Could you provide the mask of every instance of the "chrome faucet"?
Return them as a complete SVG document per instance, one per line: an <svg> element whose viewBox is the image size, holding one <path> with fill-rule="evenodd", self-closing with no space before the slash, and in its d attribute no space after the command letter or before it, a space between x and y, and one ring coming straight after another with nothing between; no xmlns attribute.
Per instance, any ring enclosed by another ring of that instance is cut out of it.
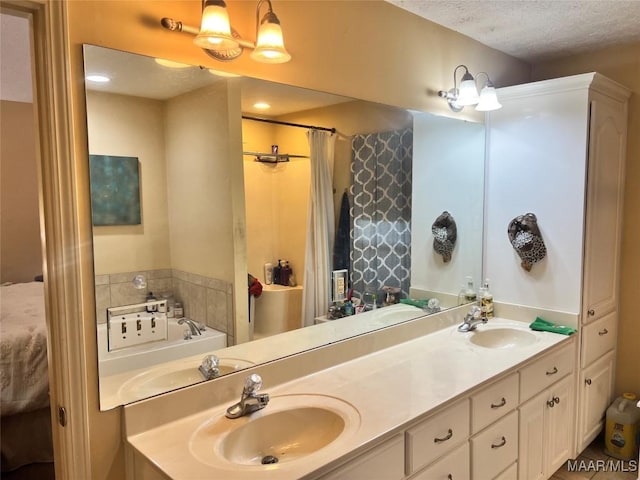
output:
<svg viewBox="0 0 640 480"><path fill-rule="evenodd" d="M465 317L462 324L458 327L458 331L463 332L467 332L472 331L476 329L477 325L481 324L486 324L488 320L486 316L482 312L481 308L477 305L473 305Z"/></svg>
<svg viewBox="0 0 640 480"><path fill-rule="evenodd" d="M252 413L265 407L269 401L269 394L265 393L259 394L257 393L262 386L262 378L257 374L251 374L245 381L240 401L228 408L226 412L226 418L235 419Z"/></svg>
<svg viewBox="0 0 640 480"><path fill-rule="evenodd" d="M219 364L219 358L215 355L211 354L204 357L202 363L198 368L200 372L206 380L210 380L215 378L220 375Z"/></svg>
<svg viewBox="0 0 640 480"><path fill-rule="evenodd" d="M191 335L201 335L201 328L192 320L191 320L184 317L178 320L177 322L180 326L181 325L186 323L189 327Z"/></svg>

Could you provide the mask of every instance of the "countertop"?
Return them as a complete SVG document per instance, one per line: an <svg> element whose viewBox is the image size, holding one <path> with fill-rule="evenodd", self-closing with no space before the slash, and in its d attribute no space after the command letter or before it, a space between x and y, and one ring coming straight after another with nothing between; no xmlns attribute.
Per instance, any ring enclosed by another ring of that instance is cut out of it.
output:
<svg viewBox="0 0 640 480"><path fill-rule="evenodd" d="M204 424L240 421L224 419L224 413L229 404L221 405L129 437L129 444L168 476L176 480L186 479L222 478L226 480L243 479L276 479L281 480L302 478L330 464L338 466L340 458L360 450L372 443L402 429L417 419L427 416L451 401L505 373L561 343L570 341L571 337L545 332L531 332L538 339L532 345L503 349L490 349L473 345L467 338L474 333L459 333L454 326L432 333L277 386L264 385L263 390L271 395L273 404L277 404L278 397L291 394L322 395L337 398L353 406L358 411L360 423L355 430L311 455L298 460L271 465L239 466L228 462L215 460L212 441L212 461L205 463L195 458L190 444L196 431ZM521 322L495 318L490 320L491 327L511 325L527 326ZM255 413L251 417L269 414L269 406Z"/></svg>

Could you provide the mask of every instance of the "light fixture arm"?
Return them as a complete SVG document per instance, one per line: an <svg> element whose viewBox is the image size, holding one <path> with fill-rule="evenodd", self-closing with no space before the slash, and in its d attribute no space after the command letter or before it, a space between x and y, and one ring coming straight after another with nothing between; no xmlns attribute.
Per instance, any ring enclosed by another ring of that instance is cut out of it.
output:
<svg viewBox="0 0 640 480"><path fill-rule="evenodd" d="M465 72L461 80L461 82L467 80L473 80L473 76L470 75L468 68L464 65L462 64L457 66L454 70L454 88L457 92L458 87L457 76L457 72L460 67L464 68Z"/></svg>
<svg viewBox="0 0 640 480"><path fill-rule="evenodd" d="M485 86L490 87L495 87L488 74L489 73L484 72L480 72L476 74L476 78L479 79L480 75L484 75L485 76L487 81L486 82Z"/></svg>
<svg viewBox="0 0 640 480"><path fill-rule="evenodd" d="M256 9L256 19L255 28L256 38L258 38L258 34L260 25L266 21L280 25L279 20L273 11L271 1L269 0L259 0ZM267 4L268 8L267 12L261 20L260 18L260 11L263 4Z"/></svg>

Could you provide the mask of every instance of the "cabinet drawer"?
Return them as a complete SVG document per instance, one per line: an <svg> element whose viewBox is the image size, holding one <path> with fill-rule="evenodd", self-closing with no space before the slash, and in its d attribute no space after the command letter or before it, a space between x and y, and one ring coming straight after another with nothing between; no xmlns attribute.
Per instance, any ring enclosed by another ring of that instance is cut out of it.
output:
<svg viewBox="0 0 640 480"><path fill-rule="evenodd" d="M484 428L518 406L518 373L513 373L507 377L483 389L477 393L471 396L471 407L472 433L476 433Z"/></svg>
<svg viewBox="0 0 640 480"><path fill-rule="evenodd" d="M524 402L550 385L573 371L575 358L574 357L574 344L573 342L557 351L547 355L537 360L533 363L523 368L520 372L520 402Z"/></svg>
<svg viewBox="0 0 640 480"><path fill-rule="evenodd" d="M411 478L411 480L444 480L459 479L461 480L470 478L470 450L469 443L465 442L464 444L435 462L417 475Z"/></svg>
<svg viewBox="0 0 640 480"><path fill-rule="evenodd" d="M324 476L320 477L321 480L334 480L374 478L382 478L392 480L399 480L404 478L404 440L401 433L391 439L363 454L353 460Z"/></svg>
<svg viewBox="0 0 640 480"><path fill-rule="evenodd" d="M583 339L581 357L581 366L585 367L589 365L608 351L615 347L616 341L617 315L615 311L611 313L583 328Z"/></svg>
<svg viewBox="0 0 640 480"><path fill-rule="evenodd" d="M439 457L449 452L468 438L470 421L469 400L466 399L427 419L406 431L407 474L410 474L427 465Z"/></svg>
<svg viewBox="0 0 640 480"><path fill-rule="evenodd" d="M517 460L518 452L518 415L517 411L513 411L496 423L471 439L471 449L473 461L472 468L472 478L477 479L491 479L503 472L506 468Z"/></svg>

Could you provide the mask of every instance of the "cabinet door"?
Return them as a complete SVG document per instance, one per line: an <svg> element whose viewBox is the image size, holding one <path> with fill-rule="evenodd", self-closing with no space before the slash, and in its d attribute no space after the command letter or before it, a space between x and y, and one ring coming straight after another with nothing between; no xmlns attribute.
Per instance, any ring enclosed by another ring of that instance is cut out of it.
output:
<svg viewBox="0 0 640 480"><path fill-rule="evenodd" d="M578 451L582 452L599 433L603 425L603 419L607 408L613 399L614 352L610 352L581 373L579 387L580 393L579 397L580 405L577 445Z"/></svg>
<svg viewBox="0 0 640 480"><path fill-rule="evenodd" d="M590 114L589 156L586 207L586 225L584 271L583 322L587 323L597 319L616 308L618 296L619 260L622 217L622 198L623 190L627 111L623 104L596 93L591 95Z"/></svg>
<svg viewBox="0 0 640 480"><path fill-rule="evenodd" d="M548 478L567 460L572 457L575 408L574 410L574 377L570 376L550 387L545 410L545 441L546 449L545 467Z"/></svg>
<svg viewBox="0 0 640 480"><path fill-rule="evenodd" d="M546 404L548 393L545 391L523 404L519 409L519 444L518 467L518 476L519 480L537 480L545 478L544 465L543 461L544 431L544 421Z"/></svg>
<svg viewBox="0 0 640 480"><path fill-rule="evenodd" d="M404 439L402 434L399 434L344 465L333 471L319 478L323 480L366 479L382 478L392 480L401 480L404 476Z"/></svg>

